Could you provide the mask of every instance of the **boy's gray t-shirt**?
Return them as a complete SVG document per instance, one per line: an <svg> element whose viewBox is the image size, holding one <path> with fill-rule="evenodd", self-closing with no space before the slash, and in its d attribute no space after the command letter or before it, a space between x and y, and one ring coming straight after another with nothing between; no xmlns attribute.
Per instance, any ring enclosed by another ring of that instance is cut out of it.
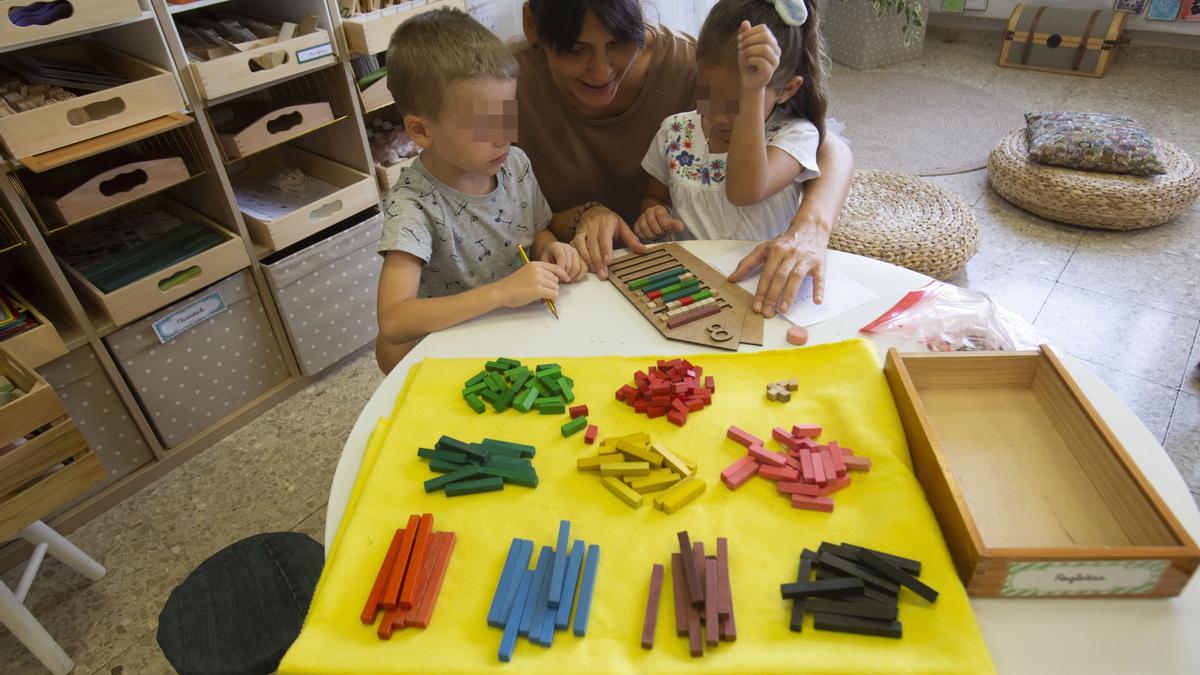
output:
<svg viewBox="0 0 1200 675"><path fill-rule="evenodd" d="M404 168L386 200L384 226L378 252L405 251L424 261L419 291L419 297L436 297L458 293L502 279L523 265L516 247L518 243L529 249L536 234L549 226L552 216L549 205L540 190L527 156L514 145L497 175L497 187L488 195L470 195L451 188L430 174L419 158L410 166Z"/></svg>

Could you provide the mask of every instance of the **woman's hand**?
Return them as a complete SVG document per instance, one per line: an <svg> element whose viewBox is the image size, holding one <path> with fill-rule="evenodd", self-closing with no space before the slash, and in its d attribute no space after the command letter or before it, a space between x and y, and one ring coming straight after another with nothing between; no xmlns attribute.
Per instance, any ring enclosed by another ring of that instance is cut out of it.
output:
<svg viewBox="0 0 1200 675"><path fill-rule="evenodd" d="M766 88L779 65L781 53L777 40L766 25L760 24L752 27L748 21L743 21L738 32L738 63L742 86L744 90L760 91Z"/></svg>
<svg viewBox="0 0 1200 675"><path fill-rule="evenodd" d="M579 281L586 276L588 269L579 253L569 244L554 241L547 246L541 257L542 261L555 264L567 273L571 282Z"/></svg>
<svg viewBox="0 0 1200 675"><path fill-rule="evenodd" d="M761 264L763 269L754 298L753 310L769 318L777 312L787 312L794 301L805 279L811 275L813 279L813 299L816 304L822 303L827 238L814 236L808 232L786 233L757 245L728 278L731 282L738 282Z"/></svg>
<svg viewBox="0 0 1200 675"><path fill-rule="evenodd" d="M596 205L583 213L575 235L571 243L578 252L589 270L597 274L600 279L608 279L608 266L612 261L613 242L618 239L636 253L644 253L647 249L630 227L616 213L601 205Z"/></svg>
<svg viewBox="0 0 1200 675"><path fill-rule="evenodd" d="M669 234L682 232L685 227L684 223L673 216L667 207L660 205L655 205L643 211L633 229L634 233L642 239L651 241L660 239Z"/></svg>

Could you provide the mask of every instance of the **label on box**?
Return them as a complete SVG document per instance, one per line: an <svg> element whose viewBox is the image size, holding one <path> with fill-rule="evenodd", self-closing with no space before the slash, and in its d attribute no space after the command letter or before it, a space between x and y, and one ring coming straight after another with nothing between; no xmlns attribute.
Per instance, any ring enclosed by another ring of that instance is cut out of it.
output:
<svg viewBox="0 0 1200 675"><path fill-rule="evenodd" d="M1150 593L1157 584L1168 565L1167 560L1128 560L1122 561L1019 562L1012 563L1001 591L1001 596L1117 595Z"/></svg>
<svg viewBox="0 0 1200 675"><path fill-rule="evenodd" d="M213 290L153 323L153 328L160 342L164 344L197 325L225 311L227 307L219 291Z"/></svg>
<svg viewBox="0 0 1200 675"><path fill-rule="evenodd" d="M316 46L296 51L297 61L298 64L302 64L332 55L333 51L331 43L326 43Z"/></svg>

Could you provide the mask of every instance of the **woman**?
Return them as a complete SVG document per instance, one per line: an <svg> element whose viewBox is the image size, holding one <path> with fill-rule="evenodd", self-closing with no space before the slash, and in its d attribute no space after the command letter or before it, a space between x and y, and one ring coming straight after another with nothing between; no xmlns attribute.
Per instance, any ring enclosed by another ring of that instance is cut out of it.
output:
<svg viewBox="0 0 1200 675"><path fill-rule="evenodd" d="M606 279L614 241L620 241L637 253L646 250L627 223L635 221L646 177L639 162L664 117L696 107L695 41L661 26L646 26L639 0L530 0L523 6L523 30L527 41L515 48L521 71L518 80L518 143L529 156L542 189L555 212L554 227L559 239L571 241L593 272ZM834 135L827 135L816 156L823 174L806 184L805 196L787 232L754 248L729 278L737 282L761 265L763 269L752 309L768 317L789 308L806 277L813 276L815 301L821 302L825 254L830 231L844 202L853 177L853 160L847 145Z"/></svg>

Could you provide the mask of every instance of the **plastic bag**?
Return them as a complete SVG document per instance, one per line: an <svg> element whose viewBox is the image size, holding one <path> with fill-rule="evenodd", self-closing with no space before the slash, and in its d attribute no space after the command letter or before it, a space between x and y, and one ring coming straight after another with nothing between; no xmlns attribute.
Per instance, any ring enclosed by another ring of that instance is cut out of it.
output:
<svg viewBox="0 0 1200 675"><path fill-rule="evenodd" d="M860 330L865 333L888 335L920 342L930 351L946 352L991 350L996 351L1035 350L1047 340L1030 324L1020 316L996 304L984 293L934 281L922 288L907 294L888 311Z"/></svg>

